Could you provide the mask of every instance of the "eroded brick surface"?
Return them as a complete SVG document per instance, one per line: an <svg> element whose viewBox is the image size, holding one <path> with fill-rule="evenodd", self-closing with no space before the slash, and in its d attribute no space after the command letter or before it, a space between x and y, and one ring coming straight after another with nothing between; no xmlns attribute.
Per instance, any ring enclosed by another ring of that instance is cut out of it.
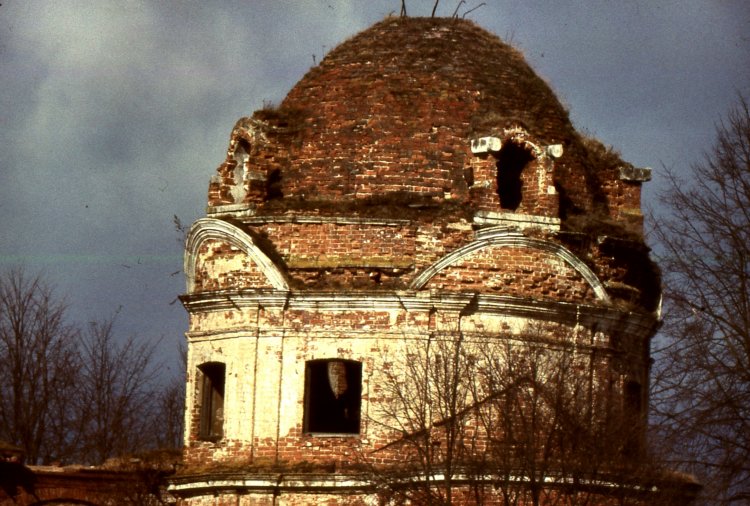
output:
<svg viewBox="0 0 750 506"><path fill-rule="evenodd" d="M209 216L190 231L191 291L181 298L190 313L185 462L175 489L183 504L383 504L386 499L360 483L373 468L386 469L416 458L386 413L394 401L393 371L437 339L463 338L464 351L475 354L503 343L520 350L531 341L577 357L570 382L584 381L591 400L607 408L592 408L592 419L625 421L639 431L644 421L649 361L648 343L656 328L660 289L658 273L642 240L641 179L619 177L629 165L597 142L575 132L563 107L517 51L466 20L386 19L336 48L292 89L279 107L266 108L236 122L226 157L209 184ZM332 361L357 373L359 429L352 433L317 433L306 429L311 399L307 386L315 361ZM203 431L208 388L220 396L221 437L206 437ZM468 417L467 430L478 450L487 445L490 436ZM226 374L215 386L202 371L206 364L222 364ZM492 151L472 152L472 139L491 137ZM475 503L477 490L458 488L457 503ZM485 504L501 503L496 489L483 492ZM395 374L405 385L414 380L407 367ZM605 493L592 504L611 504Z"/></svg>

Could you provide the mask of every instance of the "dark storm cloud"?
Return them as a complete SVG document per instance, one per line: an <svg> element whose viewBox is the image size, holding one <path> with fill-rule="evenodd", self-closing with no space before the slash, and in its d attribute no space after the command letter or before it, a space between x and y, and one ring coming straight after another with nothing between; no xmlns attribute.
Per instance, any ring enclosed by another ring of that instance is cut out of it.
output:
<svg viewBox="0 0 750 506"><path fill-rule="evenodd" d="M182 254L171 218L176 214L188 225L204 213L208 179L223 158L233 122L268 102L277 104L310 67L337 44L400 8L400 1L291 0L150 2L121 0L47 2L7 0L0 7L0 207L3 219L0 234L0 268L22 263L32 270L44 269L68 298L75 316L82 321L120 311L121 331L151 337L164 335L172 346L187 326L183 309L171 301L185 289L182 274L171 275L182 267ZM750 95L749 11L743 0L589 2L491 1L468 17L521 48L534 68L548 81L570 111L577 126L621 150L625 158L640 165L684 167L711 144L714 125L740 92ZM407 1L410 15L429 15L433 1ZM450 16L458 2L442 1L438 13Z"/></svg>

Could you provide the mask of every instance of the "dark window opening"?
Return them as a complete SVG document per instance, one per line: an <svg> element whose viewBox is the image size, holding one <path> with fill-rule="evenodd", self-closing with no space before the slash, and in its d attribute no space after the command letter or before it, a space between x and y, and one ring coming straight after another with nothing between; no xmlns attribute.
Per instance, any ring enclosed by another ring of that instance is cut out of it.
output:
<svg viewBox="0 0 750 506"><path fill-rule="evenodd" d="M633 420L637 420L640 418L642 410L642 391L640 383L633 381L627 381L625 384L625 390L624 394L625 402L625 407L628 416L632 416Z"/></svg>
<svg viewBox="0 0 750 506"><path fill-rule="evenodd" d="M347 360L331 359L333 360L316 360L306 362L304 418L304 431L310 433L351 434L358 434L360 430L361 378L362 369L361 363Z"/></svg>
<svg viewBox="0 0 750 506"><path fill-rule="evenodd" d="M279 199L283 197L282 184L282 177L280 169L274 169L270 171L267 177L266 184L266 200Z"/></svg>
<svg viewBox="0 0 750 506"><path fill-rule="evenodd" d="M521 174L524 169L534 158L533 154L526 148L518 144L510 142L511 143L504 144L497 156L497 190L500 201L501 208L514 211L520 206L522 199L522 192L523 182L521 178Z"/></svg>
<svg viewBox="0 0 750 506"><path fill-rule="evenodd" d="M200 425L199 438L206 440L217 440L222 438L223 434L224 410L225 368L225 364L217 362L211 362L200 365L199 369L201 373L200 390Z"/></svg>
<svg viewBox="0 0 750 506"><path fill-rule="evenodd" d="M641 454L642 450L643 436L643 414L642 389L641 384L635 381L627 381L624 386L624 405L625 415L623 418L626 440L625 438L624 454L629 457L635 457Z"/></svg>

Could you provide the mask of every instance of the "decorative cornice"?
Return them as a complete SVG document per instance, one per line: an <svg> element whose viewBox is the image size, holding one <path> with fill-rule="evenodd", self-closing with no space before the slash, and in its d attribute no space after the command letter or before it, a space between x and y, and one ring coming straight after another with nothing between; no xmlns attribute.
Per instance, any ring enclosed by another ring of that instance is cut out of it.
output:
<svg viewBox="0 0 750 506"><path fill-rule="evenodd" d="M250 225L281 224L293 223L294 224L324 224L347 225L395 226L405 226L410 224L411 220L400 219L365 218L353 216L323 216L301 215L281 215L279 216L269 215L246 217L242 219L243 223Z"/></svg>
<svg viewBox="0 0 750 506"><path fill-rule="evenodd" d="M265 492L271 495L282 492L289 493L301 492L318 493L327 491L348 494L359 492L374 492L374 487L366 475L352 475L328 473L324 474L270 473L247 473L228 476L223 473L216 475L211 474L191 475L179 478L173 478L169 487L169 491L180 497L210 494L221 491L236 493L240 491L261 493Z"/></svg>
<svg viewBox="0 0 750 506"><path fill-rule="evenodd" d="M555 231L559 231L561 220L555 217L515 213L488 211L481 210L476 212L473 218L473 222L477 225L482 226L487 226L491 225L511 227L518 229L534 228L538 228Z"/></svg>
<svg viewBox="0 0 750 506"><path fill-rule="evenodd" d="M239 289L197 293L182 296L181 300L189 313L237 310L262 307L267 310L316 311L431 311L463 312L470 306L472 314L482 314L535 319L570 325L578 325L605 332L617 332L630 335L651 336L660 323L654 314L628 311L609 305L605 306L559 301L474 293L449 293L434 291L364 292L300 292L265 290L243 290Z"/></svg>
<svg viewBox="0 0 750 506"><path fill-rule="evenodd" d="M178 498L213 495L220 493L240 494L247 493L265 494L275 497L285 494L315 494L326 492L344 496L355 494L376 494L377 484L369 473L350 474L338 473L289 473L247 472L243 473L205 473L171 478L168 490ZM653 476L648 479L633 480L631 476L624 476L620 473L601 472L593 476L571 476L567 474L551 472L543 480L544 487L551 489L573 485L605 495L616 493L654 498L665 492L679 489L683 498L688 502L700 491L701 485L691 476L684 477L664 475ZM442 472L412 474L400 472L398 477L391 478L391 486L397 488L429 485L439 487L447 478ZM457 486L480 483L496 484L497 476L458 472L451 476L452 483ZM528 484L528 476L511 474L505 477L508 483L519 485ZM382 475L378 478L382 480L386 477Z"/></svg>

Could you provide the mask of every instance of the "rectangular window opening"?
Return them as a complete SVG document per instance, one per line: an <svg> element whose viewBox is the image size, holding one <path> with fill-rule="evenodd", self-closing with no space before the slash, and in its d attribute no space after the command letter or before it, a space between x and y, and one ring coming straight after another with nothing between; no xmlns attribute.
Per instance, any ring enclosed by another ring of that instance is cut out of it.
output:
<svg viewBox="0 0 750 506"><path fill-rule="evenodd" d="M198 367L201 372L200 395L201 400L200 413L200 425L199 438L205 440L220 440L223 436L224 408L225 364L217 362L209 362Z"/></svg>
<svg viewBox="0 0 750 506"><path fill-rule="evenodd" d="M324 434L358 435L360 430L361 384L362 367L360 362L337 359L312 360L306 363L305 380L305 396L303 429L305 433Z"/></svg>

